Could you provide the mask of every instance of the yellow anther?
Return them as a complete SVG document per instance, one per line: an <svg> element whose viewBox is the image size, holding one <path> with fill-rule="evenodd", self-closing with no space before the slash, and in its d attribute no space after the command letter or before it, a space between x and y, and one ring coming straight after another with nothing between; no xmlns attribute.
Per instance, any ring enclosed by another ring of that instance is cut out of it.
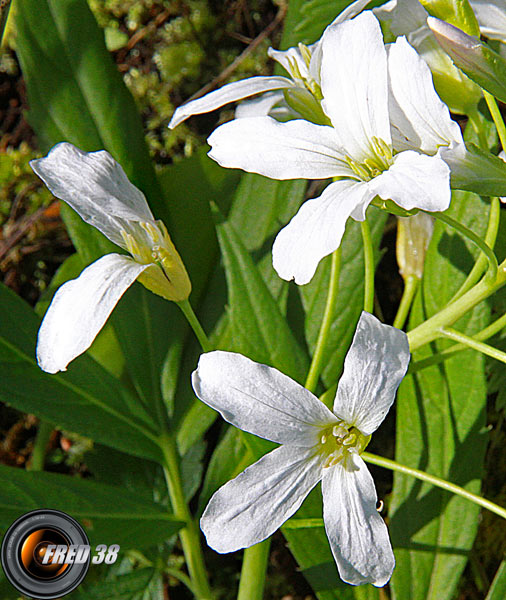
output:
<svg viewBox="0 0 506 600"><path fill-rule="evenodd" d="M352 433L350 433L342 440L342 444L345 446L350 446L356 443L357 439L357 438L356 434Z"/></svg>
<svg viewBox="0 0 506 600"><path fill-rule="evenodd" d="M320 440L322 444L325 444L327 440L327 436L325 434L321 436Z"/></svg>
<svg viewBox="0 0 506 600"><path fill-rule="evenodd" d="M304 61L307 67L309 68L310 61L311 59L311 54L312 56L310 49L305 45L299 42L298 46L299 50Z"/></svg>
<svg viewBox="0 0 506 600"><path fill-rule="evenodd" d="M348 430L344 427L340 425L335 425L337 426L334 426L332 431L333 435L337 438L341 438L345 437L348 433Z"/></svg>

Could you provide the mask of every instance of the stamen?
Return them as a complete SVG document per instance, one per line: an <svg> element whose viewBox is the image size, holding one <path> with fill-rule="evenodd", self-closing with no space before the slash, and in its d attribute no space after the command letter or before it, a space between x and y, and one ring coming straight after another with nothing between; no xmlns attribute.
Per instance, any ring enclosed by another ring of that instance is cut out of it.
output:
<svg viewBox="0 0 506 600"><path fill-rule="evenodd" d="M311 58L311 52L309 48L305 45L299 42L298 46L299 50L306 65L309 69L309 66Z"/></svg>

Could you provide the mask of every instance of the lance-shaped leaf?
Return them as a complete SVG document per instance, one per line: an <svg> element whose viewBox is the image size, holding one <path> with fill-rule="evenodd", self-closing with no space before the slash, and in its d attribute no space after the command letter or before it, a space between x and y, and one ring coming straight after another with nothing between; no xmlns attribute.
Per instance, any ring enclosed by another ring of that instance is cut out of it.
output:
<svg viewBox="0 0 506 600"><path fill-rule="evenodd" d="M482 42L476 37L469 35L457 27L439 19L428 17L427 22L439 43L452 59L456 66L460 68L463 72L480 86L502 101L506 102L506 61L497 53L492 50L486 43Z"/></svg>

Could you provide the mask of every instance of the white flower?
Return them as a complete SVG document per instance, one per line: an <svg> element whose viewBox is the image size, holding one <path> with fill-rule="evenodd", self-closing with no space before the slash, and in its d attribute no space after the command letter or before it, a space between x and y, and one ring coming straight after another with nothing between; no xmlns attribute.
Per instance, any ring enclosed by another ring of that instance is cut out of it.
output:
<svg viewBox="0 0 506 600"><path fill-rule="evenodd" d="M376 509L377 498L373 480L360 454L387 414L409 363L409 349L406 335L401 331L382 324L370 314L363 312L344 365L344 372L339 382L332 412L308 390L275 369L254 362L238 354L217 351L202 355L192 381L197 396L221 414L226 421L243 430L282 445L262 458L216 492L211 499L201 519L201 527L210 546L220 553L231 552L253 545L269 537L296 512L309 492L322 480L323 518L328 539L342 580L355 585L369 583L383 587L391 576L395 563L386 525Z"/></svg>
<svg viewBox="0 0 506 600"><path fill-rule="evenodd" d="M339 178L326 188L322 195L305 203L294 218L279 234L273 247L273 264L280 277L302 284L310 281L320 260L339 247L348 217L363 221L367 207L377 194L384 200L391 200L407 211L416 208L432 211L442 211L448 208L450 200L449 168L441 158L443 152L463 145L460 127L450 119L448 110L435 93L429 69L403 37L389 47L388 58L378 22L371 12L365 12L355 18L328 28L322 39L321 81L322 107L333 126L323 126L301 119L280 123L269 117L236 119L217 128L208 140L212 148L208 155L224 167L239 168L275 179L312 179Z"/></svg>
<svg viewBox="0 0 506 600"><path fill-rule="evenodd" d="M68 363L88 349L126 289L137 279L147 288L169 300L179 301L187 298L192 288L184 266L162 222L155 220L141 191L129 182L121 166L105 151L86 153L68 143L61 143L54 147L47 157L29 162L33 169L55 196L65 201L88 223L94 226L113 242L130 253L133 258L120 254L107 254L86 268L77 279L69 281L59 288L45 316L38 334L37 358L40 368L51 373L66 370Z"/></svg>

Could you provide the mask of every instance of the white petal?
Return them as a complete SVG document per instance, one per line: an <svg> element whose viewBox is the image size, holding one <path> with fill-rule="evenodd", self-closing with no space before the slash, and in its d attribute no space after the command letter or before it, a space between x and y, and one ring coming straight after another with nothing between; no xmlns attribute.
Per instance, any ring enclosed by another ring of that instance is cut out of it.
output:
<svg viewBox="0 0 506 600"><path fill-rule="evenodd" d="M315 453L313 449L290 446L281 446L263 457L217 491L211 499L201 519L201 528L205 535L210 546L219 553L232 552L255 544L267 538L295 513L307 495L322 477L322 456Z"/></svg>
<svg viewBox="0 0 506 600"><path fill-rule="evenodd" d="M345 582L355 585L370 583L379 587L384 586L390 578L395 565L395 561L386 525L376 509L377 497L373 480L363 460L357 454L354 458L354 465L347 469L342 463L324 470L322 482L323 504L324 508L323 513L326 532L341 577Z"/></svg>
<svg viewBox="0 0 506 600"><path fill-rule="evenodd" d="M71 206L85 221L98 229L112 241L123 248L124 243L120 233L121 229L128 229L127 221L153 221L154 219L142 192L129 181L122 168L107 151L102 151L86 153L69 143L64 142L55 146L45 158L30 161L30 164L35 173L41 178L53 194Z"/></svg>
<svg viewBox="0 0 506 600"><path fill-rule="evenodd" d="M355 17L363 11L373 0L357 0L351 4L343 10L329 26L330 27L336 24L341 23L347 20L351 19Z"/></svg>
<svg viewBox="0 0 506 600"><path fill-rule="evenodd" d="M321 427L336 421L335 417L329 409L310 392L290 378L273 368L255 362L239 354L221 351L215 351L201 355L197 369L192 376L192 384L196 394L201 400L219 412L227 422L243 430L278 443L309 447L317 443L321 434Z"/></svg>
<svg viewBox="0 0 506 600"><path fill-rule="evenodd" d="M362 215L365 208L375 195L367 183L346 179L329 184L320 197L309 200L303 204L299 211L277 236L273 248L273 266L281 278L288 280L294 279L297 284L302 285L308 283L312 278L321 259L337 249L340 245L348 217L353 213Z"/></svg>
<svg viewBox="0 0 506 600"><path fill-rule="evenodd" d="M405 38L401 37L393 44L389 46L388 56L389 83L391 92L389 108L395 149L399 150L412 149L435 155L440 146L464 144L459 125L451 119L448 108L440 99L435 91L430 70L427 64L410 45Z"/></svg>
<svg viewBox="0 0 506 600"><path fill-rule="evenodd" d="M374 316L366 312L362 312L351 346L345 358L343 374L339 382L333 409L334 413L347 423L355 426L366 436L372 434L380 425L394 401L397 389L408 368L410 355L407 337L403 331L382 323Z"/></svg>
<svg viewBox="0 0 506 600"><path fill-rule="evenodd" d="M247 99L242 102L236 107L235 114L235 118L247 118L272 115L271 110L279 103L284 103L287 109L288 107L284 101L284 96L282 91L274 91L265 93L259 96Z"/></svg>
<svg viewBox="0 0 506 600"><path fill-rule="evenodd" d="M481 32L485 36L491 39L496 39L506 43L506 2L503 0L471 0L471 5L479 23Z"/></svg>
<svg viewBox="0 0 506 600"><path fill-rule="evenodd" d="M169 124L169 128L172 129L188 118L193 115L210 112L227 104L233 102L261 93L273 90L294 87L293 81L285 77L280 77L258 76L230 83L217 90L211 92L200 98L190 101L176 109Z"/></svg>
<svg viewBox="0 0 506 600"><path fill-rule="evenodd" d="M38 333L37 352L37 360L40 367L46 372L53 373L66 370L68 363L88 349L101 329L124 292L149 265L140 265L129 258L118 254L110 254L104 256L86 268L78 278L67 282L58 289L45 315Z"/></svg>
<svg viewBox="0 0 506 600"><path fill-rule="evenodd" d="M371 145L373 136L391 144L391 139L388 110L387 58L379 23L371 12L367 11L352 20L328 27L322 39L323 51L321 70L321 85L323 97L322 107L335 127L347 154L360 163L371 154Z"/></svg>
<svg viewBox="0 0 506 600"><path fill-rule="evenodd" d="M443 211L447 209L451 200L450 177L450 169L443 159L438 156L429 156L412 151L405 151L395 156L393 165L379 176L370 181L370 185L381 198L385 200L390 199L406 210L417 208L429 211Z"/></svg>
<svg viewBox="0 0 506 600"><path fill-rule="evenodd" d="M279 63L285 70L288 73L295 79L292 68L292 64L295 63L303 79L297 78L303 86L304 85L303 80L307 78L309 74L308 67L298 47L292 47L285 51L276 50L272 48L267 49L269 57Z"/></svg>
<svg viewBox="0 0 506 600"><path fill-rule="evenodd" d="M389 28L394 36L406 35L426 25L427 12L418 0L392 0L377 8L373 9L374 14L378 17L381 22L390 22Z"/></svg>
<svg viewBox="0 0 506 600"><path fill-rule="evenodd" d="M336 133L333 127L318 125L300 119L281 124L268 116L233 120L217 128L207 140L212 147L208 155L222 166L230 168L238 168L279 180L302 178L311 179L322 179L336 176L349 175L350 167L342 161L342 155L337 144Z"/></svg>

